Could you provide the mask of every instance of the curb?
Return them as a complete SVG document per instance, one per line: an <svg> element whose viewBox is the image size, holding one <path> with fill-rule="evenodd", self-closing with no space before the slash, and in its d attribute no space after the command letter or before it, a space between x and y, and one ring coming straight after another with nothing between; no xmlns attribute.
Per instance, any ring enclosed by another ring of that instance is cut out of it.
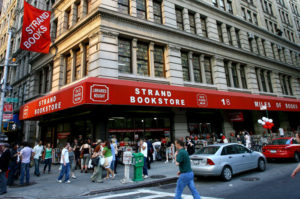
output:
<svg viewBox="0 0 300 199"><path fill-rule="evenodd" d="M167 184L172 182L177 181L178 177L171 177L167 178L151 181L150 182L138 183L133 184L122 187L117 187L100 190L92 191L88 193L86 193L80 196L88 196L105 193L108 192L120 191L134 189L144 187L150 187L155 185L156 186L163 184Z"/></svg>

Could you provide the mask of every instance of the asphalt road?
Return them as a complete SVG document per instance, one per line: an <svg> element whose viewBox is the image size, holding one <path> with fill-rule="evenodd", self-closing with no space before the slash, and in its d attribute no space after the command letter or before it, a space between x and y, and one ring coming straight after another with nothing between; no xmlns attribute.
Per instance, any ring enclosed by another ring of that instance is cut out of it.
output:
<svg viewBox="0 0 300 199"><path fill-rule="evenodd" d="M218 198L227 199L296 199L300 198L300 174L294 178L289 177L293 170L298 164L291 162L278 162L274 163L269 163L265 172L251 171L237 175L229 182L222 182L219 178L201 177L195 180L196 187L203 199L211 198L212 199ZM102 195L88 197L88 198L103 199L118 199L116 198L132 199L136 198L143 199L151 199L149 198L157 199L161 198L170 199L174 197L174 192L176 185L175 183L171 184L163 185L155 187L140 189L119 192L100 194ZM184 199L193 198L190 196L190 192L187 187L184 192L185 195Z"/></svg>

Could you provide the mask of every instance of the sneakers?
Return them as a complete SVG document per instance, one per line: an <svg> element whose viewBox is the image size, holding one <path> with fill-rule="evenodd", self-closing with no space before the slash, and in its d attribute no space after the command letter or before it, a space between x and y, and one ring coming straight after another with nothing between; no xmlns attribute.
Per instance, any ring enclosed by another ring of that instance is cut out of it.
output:
<svg viewBox="0 0 300 199"><path fill-rule="evenodd" d="M165 164L168 163L168 159L167 161L166 159Z"/></svg>
<svg viewBox="0 0 300 199"><path fill-rule="evenodd" d="M64 183L69 184L72 182L69 180Z"/></svg>
<svg viewBox="0 0 300 199"><path fill-rule="evenodd" d="M57 180L58 183L62 183L62 180Z"/></svg>
<svg viewBox="0 0 300 199"><path fill-rule="evenodd" d="M149 176L148 175L144 175L144 179L147 179Z"/></svg>
<svg viewBox="0 0 300 199"><path fill-rule="evenodd" d="M73 179L77 179L76 178L75 174L74 176L72 176Z"/></svg>

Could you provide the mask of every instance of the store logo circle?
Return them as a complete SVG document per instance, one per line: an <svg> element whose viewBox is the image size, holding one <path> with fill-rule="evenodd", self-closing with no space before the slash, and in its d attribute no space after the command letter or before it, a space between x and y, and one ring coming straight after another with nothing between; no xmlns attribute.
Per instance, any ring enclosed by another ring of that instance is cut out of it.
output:
<svg viewBox="0 0 300 199"><path fill-rule="evenodd" d="M208 102L207 97L205 94L197 94L197 105L200 107L207 107L208 106Z"/></svg>

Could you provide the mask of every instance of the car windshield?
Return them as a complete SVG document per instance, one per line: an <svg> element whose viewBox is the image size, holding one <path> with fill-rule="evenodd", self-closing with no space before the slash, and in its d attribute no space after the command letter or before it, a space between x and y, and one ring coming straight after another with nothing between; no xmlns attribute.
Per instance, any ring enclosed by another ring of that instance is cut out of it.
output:
<svg viewBox="0 0 300 199"><path fill-rule="evenodd" d="M272 140L272 143L269 145L286 145L291 143L291 140L289 139L275 139L277 140Z"/></svg>
<svg viewBox="0 0 300 199"><path fill-rule="evenodd" d="M218 146L208 146L210 147L205 147L197 151L195 154L215 154L218 150L220 147Z"/></svg>

